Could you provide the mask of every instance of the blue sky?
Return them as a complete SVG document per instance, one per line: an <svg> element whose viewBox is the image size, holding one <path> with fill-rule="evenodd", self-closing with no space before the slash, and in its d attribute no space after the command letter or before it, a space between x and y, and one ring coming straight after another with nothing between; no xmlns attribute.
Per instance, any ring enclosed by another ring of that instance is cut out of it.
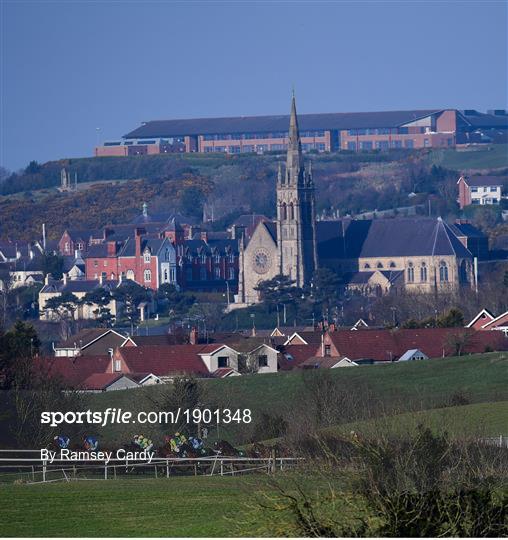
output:
<svg viewBox="0 0 508 540"><path fill-rule="evenodd" d="M507 108L507 1L346 2L342 1L229 2L113 1L1 1L1 133L0 164L13 170L26 165L32 158L38 161L92 155L99 127L101 140L117 138L149 119L288 113L292 85L296 90L299 112L339 112L438 107L471 108Z"/></svg>

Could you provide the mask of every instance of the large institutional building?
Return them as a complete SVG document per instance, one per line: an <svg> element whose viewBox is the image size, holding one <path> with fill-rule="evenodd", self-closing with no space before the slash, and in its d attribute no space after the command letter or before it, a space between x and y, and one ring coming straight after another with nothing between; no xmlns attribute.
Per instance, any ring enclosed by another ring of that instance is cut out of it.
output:
<svg viewBox="0 0 508 540"><path fill-rule="evenodd" d="M305 167L294 96L293 96L289 126L287 157L285 171L280 166L277 183L277 217L276 221L260 220L251 236L240 244L238 299L239 304L251 304L260 300L256 287L262 282L281 274L290 277L299 288L310 284L315 269L319 266L334 268L341 274L350 288L366 293L377 291L382 294L393 287L424 292L455 289L462 284L471 286L475 285L474 257L467 247L468 236L462 237L463 233L445 223L441 218L408 218L402 219L315 221L314 186L311 169Z"/></svg>
<svg viewBox="0 0 508 540"><path fill-rule="evenodd" d="M393 148L453 147L458 144L474 142L493 142L506 141L508 130L508 116L505 110L491 110L486 114L474 110L431 109L419 110L347 113L304 114L300 116L300 133L302 150L319 152L345 150L355 151L382 150ZM95 149L95 156L124 156L178 152L226 153L231 154L276 151L285 151L288 146L288 115L271 116L164 120L148 121L118 140L105 142Z"/></svg>

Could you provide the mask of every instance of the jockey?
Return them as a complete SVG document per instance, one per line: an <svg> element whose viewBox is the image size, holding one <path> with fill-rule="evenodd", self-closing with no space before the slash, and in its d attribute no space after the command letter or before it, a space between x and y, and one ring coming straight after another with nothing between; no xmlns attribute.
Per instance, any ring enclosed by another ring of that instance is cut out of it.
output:
<svg viewBox="0 0 508 540"><path fill-rule="evenodd" d="M96 437L92 436L85 436L83 441L83 445L86 451L94 451L97 449L98 445L98 440Z"/></svg>
<svg viewBox="0 0 508 540"><path fill-rule="evenodd" d="M65 449L69 447L70 441L69 437L68 437L64 435L59 435L54 437L55 444L61 449Z"/></svg>

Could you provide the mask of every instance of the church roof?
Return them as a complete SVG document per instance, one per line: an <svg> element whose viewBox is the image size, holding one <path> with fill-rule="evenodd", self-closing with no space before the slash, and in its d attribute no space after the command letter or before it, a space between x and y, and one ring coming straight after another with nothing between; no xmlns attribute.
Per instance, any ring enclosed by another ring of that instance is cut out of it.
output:
<svg viewBox="0 0 508 540"><path fill-rule="evenodd" d="M472 258L471 254L458 239L451 228L440 218L397 218L393 219L363 220L353 220L347 219L336 221L330 221L316 222L318 258L349 258L431 256L443 256L452 255L465 258Z"/></svg>
<svg viewBox="0 0 508 540"><path fill-rule="evenodd" d="M265 226L275 243L277 243L277 226L276 222L268 222L268 221L263 223L264 227Z"/></svg>

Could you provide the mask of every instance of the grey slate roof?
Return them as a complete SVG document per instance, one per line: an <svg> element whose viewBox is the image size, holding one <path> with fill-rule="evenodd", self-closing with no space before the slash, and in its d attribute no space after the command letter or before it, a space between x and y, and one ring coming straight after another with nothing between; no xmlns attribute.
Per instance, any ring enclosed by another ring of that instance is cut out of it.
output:
<svg viewBox="0 0 508 540"><path fill-rule="evenodd" d="M465 122L473 127L478 128L495 128L508 129L508 115L498 115L479 113L472 115L465 115L461 110L461 115Z"/></svg>
<svg viewBox="0 0 508 540"><path fill-rule="evenodd" d="M317 230L318 256L323 259L332 258L353 258L419 256L431 255L438 256L453 255L466 258L472 258L471 254L456 237L449 225L439 218L396 218L394 219L362 220L345 220L316 222Z"/></svg>
<svg viewBox="0 0 508 540"><path fill-rule="evenodd" d="M486 235L480 230L475 227L469 223L455 223L449 225L451 230L453 231L456 236L465 236L469 238L486 238Z"/></svg>
<svg viewBox="0 0 508 540"><path fill-rule="evenodd" d="M99 280L69 280L65 285L62 280L50 280L50 283L42 288L40 292L43 293L51 292L72 293L86 293L102 287L112 290L120 284L116 281L106 280L101 285Z"/></svg>
<svg viewBox="0 0 508 540"><path fill-rule="evenodd" d="M473 176L465 178L467 185L472 186L502 186L505 181L508 181L508 176Z"/></svg>
<svg viewBox="0 0 508 540"><path fill-rule="evenodd" d="M209 255L215 252L224 253L229 252L234 254L238 254L238 239L210 239L206 242L200 239L194 239L184 241L184 246L192 255L197 255L203 252Z"/></svg>
<svg viewBox="0 0 508 540"><path fill-rule="evenodd" d="M159 120L149 121L124 136L124 138L167 137L190 135L225 133L270 132L287 132L290 119L290 115L273 115L269 116L250 116L194 119ZM377 128L395 127L439 112L444 109L430 109L426 110L336 113L306 114L299 114L298 119L300 131L313 130L338 129Z"/></svg>
<svg viewBox="0 0 508 540"><path fill-rule="evenodd" d="M82 229L84 230L78 229L67 229L67 232L73 241L81 240L88 241L92 238L103 238L103 231L100 229Z"/></svg>
<svg viewBox="0 0 508 540"><path fill-rule="evenodd" d="M147 247L153 254L157 254L165 240L165 238L162 239L157 237L142 237L141 244L141 252L142 254ZM129 237L125 243L120 250L118 256L121 257L135 257L135 241L134 237Z"/></svg>

